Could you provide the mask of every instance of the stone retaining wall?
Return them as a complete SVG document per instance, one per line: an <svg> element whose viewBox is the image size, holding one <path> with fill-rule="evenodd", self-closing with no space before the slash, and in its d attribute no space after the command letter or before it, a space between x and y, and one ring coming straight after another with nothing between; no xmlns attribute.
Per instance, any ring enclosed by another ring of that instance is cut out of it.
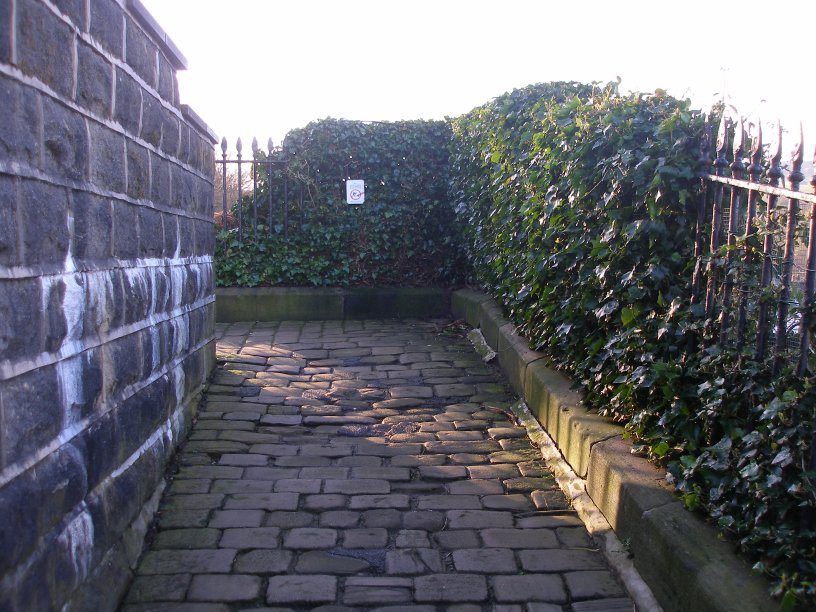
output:
<svg viewBox="0 0 816 612"><path fill-rule="evenodd" d="M176 72L186 61L137 0L4 0L0 5L0 263L0 607L5 610L114 609L142 547L144 534L157 503L166 462L187 430L203 383L214 361L213 230L211 222L214 136L194 113L178 102Z"/></svg>
<svg viewBox="0 0 816 612"><path fill-rule="evenodd" d="M220 288L216 290L216 318L218 322L301 320L390 319L447 317L450 312L451 289L441 288L377 288L355 287L343 289L339 288L300 288L263 287L259 288Z"/></svg>

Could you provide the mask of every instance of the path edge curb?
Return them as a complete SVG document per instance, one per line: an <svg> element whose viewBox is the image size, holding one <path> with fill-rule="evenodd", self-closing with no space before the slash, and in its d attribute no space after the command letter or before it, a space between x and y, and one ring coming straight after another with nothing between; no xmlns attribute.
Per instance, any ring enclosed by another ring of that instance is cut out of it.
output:
<svg viewBox="0 0 816 612"><path fill-rule="evenodd" d="M599 415L591 413L583 406L580 393L573 390L571 381L546 365L545 356L529 349L529 341L515 333L513 325L503 317L500 307L490 297L478 291L466 289L452 292L451 313L481 331L487 342L498 354L498 362L513 387L556 445L564 459L584 482L586 491L631 555L634 564L666 612L697 610L728 612L737 604L742 612L768 612L781 609L768 595L768 581L753 574L748 563L736 555L731 544L719 539L715 529L685 509L665 482L665 474L643 458L631 454L631 443L624 439L622 427Z"/></svg>

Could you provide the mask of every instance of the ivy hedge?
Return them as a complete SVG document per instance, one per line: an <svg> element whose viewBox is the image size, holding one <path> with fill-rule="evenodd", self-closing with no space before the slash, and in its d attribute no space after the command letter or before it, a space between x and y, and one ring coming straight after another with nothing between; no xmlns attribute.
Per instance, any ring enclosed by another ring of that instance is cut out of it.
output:
<svg viewBox="0 0 816 612"><path fill-rule="evenodd" d="M242 244L233 229L219 232L215 261L218 285L450 285L465 281L480 285L496 298L533 347L547 354L552 364L580 382L588 406L623 423L639 451L666 468L687 507L706 514L771 581L785 609L816 607L816 534L812 524L816 500L808 466L816 407L814 375L798 379L790 369L775 377L749 353L718 349L716 323L690 304L698 156L705 118L687 103L662 93L621 95L614 83L603 87L567 82L535 85L511 92L448 122L420 121L372 124L326 119L292 132L271 159L282 163L260 178L260 200L283 201L283 180L303 186L304 206L289 194L287 235L281 210L259 216L259 239L248 229ZM366 178L366 205L346 206L343 178ZM248 220L250 197L241 204Z"/></svg>
<svg viewBox="0 0 816 612"><path fill-rule="evenodd" d="M259 164L257 238L252 227L252 193L245 195L242 202L244 235L240 241L235 226L217 233L215 260L216 278L219 286L350 286L380 285L421 286L450 285L461 281L466 266L447 193L450 126L445 121L413 121L370 123L325 118L288 133L280 150L268 156L259 152L259 159L271 161L274 165ZM363 178L366 182L365 204L357 207L345 204L345 178ZM271 195L272 216L267 205Z"/></svg>
<svg viewBox="0 0 816 612"><path fill-rule="evenodd" d="M465 243L479 283L495 296L522 333L558 367L580 382L589 406L625 424L639 451L666 467L688 508L705 512L771 580L786 609L816 605L816 535L811 514L816 504L808 467L816 394L813 375L801 380L788 371L774 378L765 364L752 361L751 355L718 349L716 321L706 321L702 310L690 305L693 266L694 204L700 181L695 176L705 118L687 103L661 93L621 95L614 84L599 88L576 83L548 83L515 91L452 121L451 194L465 229Z"/></svg>

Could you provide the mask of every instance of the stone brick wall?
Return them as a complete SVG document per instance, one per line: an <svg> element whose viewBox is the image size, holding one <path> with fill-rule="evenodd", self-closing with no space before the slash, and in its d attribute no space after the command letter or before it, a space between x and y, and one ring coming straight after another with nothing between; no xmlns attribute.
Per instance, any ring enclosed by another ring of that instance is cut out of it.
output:
<svg viewBox="0 0 816 612"><path fill-rule="evenodd" d="M0 0L0 610L114 609L136 561L162 489L166 462L188 429L202 385L213 364L213 134L192 111L178 103L176 72L186 61L137 0Z"/></svg>

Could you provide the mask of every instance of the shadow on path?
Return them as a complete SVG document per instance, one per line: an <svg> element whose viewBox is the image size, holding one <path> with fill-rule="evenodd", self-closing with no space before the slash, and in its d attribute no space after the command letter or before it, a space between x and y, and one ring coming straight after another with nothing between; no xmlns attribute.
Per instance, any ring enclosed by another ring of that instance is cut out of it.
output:
<svg viewBox="0 0 816 612"><path fill-rule="evenodd" d="M632 604L556 484L524 428L511 423L506 410L513 398L499 371L483 363L458 328L443 321L321 321L219 325L219 364L191 435L178 456L179 468L163 498L156 535L141 560L123 607L124 611L183 610L207 611L277 609L366 610L473 610L571 612L632 612Z"/></svg>

